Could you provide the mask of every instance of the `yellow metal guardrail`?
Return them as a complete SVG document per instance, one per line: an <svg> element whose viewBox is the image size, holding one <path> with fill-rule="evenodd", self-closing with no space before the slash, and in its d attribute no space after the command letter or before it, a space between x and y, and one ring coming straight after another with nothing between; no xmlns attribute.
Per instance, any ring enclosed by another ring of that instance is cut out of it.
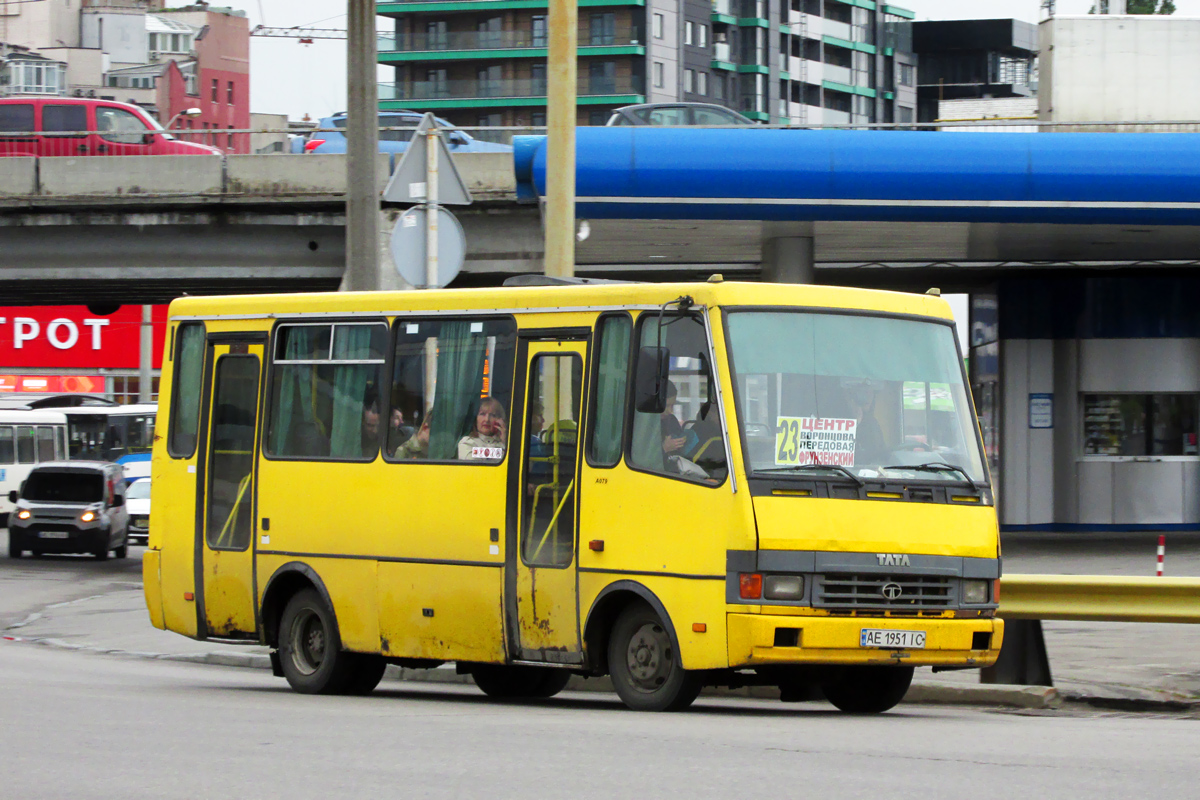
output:
<svg viewBox="0 0 1200 800"><path fill-rule="evenodd" d="M1200 577L1141 577L1017 574L1002 577L998 614L1001 618L1016 620L1057 620L1200 623Z"/></svg>

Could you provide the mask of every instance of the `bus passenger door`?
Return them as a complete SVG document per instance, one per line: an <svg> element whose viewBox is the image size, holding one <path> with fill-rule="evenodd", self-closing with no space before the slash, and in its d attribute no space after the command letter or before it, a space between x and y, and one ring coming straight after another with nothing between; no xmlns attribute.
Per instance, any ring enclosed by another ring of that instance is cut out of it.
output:
<svg viewBox="0 0 1200 800"><path fill-rule="evenodd" d="M255 593L253 580L256 437L264 346L261 342L210 342L209 363L214 365L207 393L207 442L199 466L199 488L204 498L197 527L197 584L204 608L199 631L213 637L245 638L256 634Z"/></svg>
<svg viewBox="0 0 1200 800"><path fill-rule="evenodd" d="M585 341L532 342L521 348L518 358L526 362L523 419L519 433L520 446L519 481L510 482L510 505L516 509L517 537L509 537L506 577L510 651L517 661L580 665L583 659L578 620L576 564L579 457L580 415L586 347Z"/></svg>

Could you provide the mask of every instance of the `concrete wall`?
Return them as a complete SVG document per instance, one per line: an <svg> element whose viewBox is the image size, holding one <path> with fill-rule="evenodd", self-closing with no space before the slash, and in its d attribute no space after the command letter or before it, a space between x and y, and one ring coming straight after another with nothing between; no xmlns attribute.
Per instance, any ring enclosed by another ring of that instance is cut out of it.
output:
<svg viewBox="0 0 1200 800"><path fill-rule="evenodd" d="M682 76L679 58L682 22L677 3L670 0L648 0L646 7L646 61L647 65L646 84L646 103L669 102L680 99ZM654 86L655 74L654 63L663 63L663 84L662 88ZM659 14L663 16L662 39L654 36L654 14Z"/></svg>
<svg viewBox="0 0 1200 800"><path fill-rule="evenodd" d="M1196 77L1200 72L1200 19L1168 16L1098 16L1056 17L1040 23L1040 60L1039 114L1042 119L1061 122L1082 121L1151 121L1200 119L1200 92L1196 92Z"/></svg>
<svg viewBox="0 0 1200 800"><path fill-rule="evenodd" d="M114 9L98 10L88 10L80 15L81 47L100 49L109 55L112 64L145 64L148 60L148 40L145 13L131 13Z"/></svg>

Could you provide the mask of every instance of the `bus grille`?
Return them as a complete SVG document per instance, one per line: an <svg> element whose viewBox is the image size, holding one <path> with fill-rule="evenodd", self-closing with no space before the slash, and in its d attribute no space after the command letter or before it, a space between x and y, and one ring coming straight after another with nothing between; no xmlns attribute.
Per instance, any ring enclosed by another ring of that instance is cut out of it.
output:
<svg viewBox="0 0 1200 800"><path fill-rule="evenodd" d="M849 608L920 609L949 608L955 605L955 578L935 576L862 574L828 574L819 577L815 606L834 608Z"/></svg>

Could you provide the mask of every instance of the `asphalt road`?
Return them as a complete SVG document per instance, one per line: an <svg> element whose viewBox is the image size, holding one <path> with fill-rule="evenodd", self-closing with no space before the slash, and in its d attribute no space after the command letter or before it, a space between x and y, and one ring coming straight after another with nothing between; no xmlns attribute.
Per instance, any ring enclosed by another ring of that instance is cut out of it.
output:
<svg viewBox="0 0 1200 800"><path fill-rule="evenodd" d="M839 798L1011 797L1121 799L1152 793L1156 798L1195 797L1195 754L1200 746L1200 720L1147 715L1053 712L1036 714L913 706L876 717L847 717L821 702L794 706L765 701L704 699L682 714L641 714L624 710L612 695L568 694L535 704L490 701L472 688L390 684L366 699L295 695L264 671L178 664L77 653L0 641L0 682L4 689L0 747L0 784L6 798L248 798L453 797L457 798L813 796Z"/></svg>

